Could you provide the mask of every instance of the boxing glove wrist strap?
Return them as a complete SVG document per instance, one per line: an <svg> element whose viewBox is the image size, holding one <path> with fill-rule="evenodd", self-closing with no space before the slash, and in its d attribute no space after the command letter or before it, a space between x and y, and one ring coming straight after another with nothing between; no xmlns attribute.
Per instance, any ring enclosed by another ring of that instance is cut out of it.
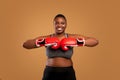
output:
<svg viewBox="0 0 120 80"><path fill-rule="evenodd" d="M37 46L35 47L40 47L45 45L45 39L44 38L42 39L36 39L35 45Z"/></svg>
<svg viewBox="0 0 120 80"><path fill-rule="evenodd" d="M77 45L80 46L85 46L85 39L83 38L77 38Z"/></svg>

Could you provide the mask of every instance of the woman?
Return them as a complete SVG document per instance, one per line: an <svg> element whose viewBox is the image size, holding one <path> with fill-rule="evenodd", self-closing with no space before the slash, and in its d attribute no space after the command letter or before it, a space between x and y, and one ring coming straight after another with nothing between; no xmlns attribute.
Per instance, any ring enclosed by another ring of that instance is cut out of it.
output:
<svg viewBox="0 0 120 80"><path fill-rule="evenodd" d="M93 47L97 45L98 44L98 40L94 39L96 38L90 37L89 37L77 34L73 34L65 33L65 30L67 26L67 21L64 15L63 14L59 14L57 15L56 15L53 22L54 22L54 25L55 33L48 35L44 36L40 36L34 39L27 40L27 41L23 43L23 47L27 49L31 49L40 47L45 46L46 50L46 52L48 59L47 57L46 67L44 71L43 78L42 80L76 80L75 72L73 67L73 63L71 59L73 52L73 47L76 46L82 46Z"/></svg>

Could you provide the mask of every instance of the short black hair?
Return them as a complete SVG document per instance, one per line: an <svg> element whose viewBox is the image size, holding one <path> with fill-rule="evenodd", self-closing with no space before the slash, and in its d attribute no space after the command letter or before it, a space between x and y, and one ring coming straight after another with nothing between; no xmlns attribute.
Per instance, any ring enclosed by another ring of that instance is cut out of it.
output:
<svg viewBox="0 0 120 80"><path fill-rule="evenodd" d="M65 16L62 14L57 14L54 18L54 20L59 17L61 17L65 19L65 21L67 21Z"/></svg>

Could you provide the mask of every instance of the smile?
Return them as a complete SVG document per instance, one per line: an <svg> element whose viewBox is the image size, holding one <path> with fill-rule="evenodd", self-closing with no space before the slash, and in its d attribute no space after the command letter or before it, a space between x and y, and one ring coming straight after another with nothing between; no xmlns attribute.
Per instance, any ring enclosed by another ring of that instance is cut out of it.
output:
<svg viewBox="0 0 120 80"><path fill-rule="evenodd" d="M62 30L62 28L57 28L57 30Z"/></svg>

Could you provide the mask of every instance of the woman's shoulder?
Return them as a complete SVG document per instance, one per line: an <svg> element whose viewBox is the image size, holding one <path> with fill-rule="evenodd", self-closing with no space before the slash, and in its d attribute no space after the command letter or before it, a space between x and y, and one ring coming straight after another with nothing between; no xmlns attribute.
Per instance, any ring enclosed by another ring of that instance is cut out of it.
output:
<svg viewBox="0 0 120 80"><path fill-rule="evenodd" d="M51 37L52 34L47 34L49 35L41 35L35 38L44 38Z"/></svg>
<svg viewBox="0 0 120 80"><path fill-rule="evenodd" d="M79 34L75 34L67 33L69 37L77 38L80 37L85 37L83 35Z"/></svg>
<svg viewBox="0 0 120 80"><path fill-rule="evenodd" d="M67 33L69 37L79 37L81 35L79 34L75 34Z"/></svg>

